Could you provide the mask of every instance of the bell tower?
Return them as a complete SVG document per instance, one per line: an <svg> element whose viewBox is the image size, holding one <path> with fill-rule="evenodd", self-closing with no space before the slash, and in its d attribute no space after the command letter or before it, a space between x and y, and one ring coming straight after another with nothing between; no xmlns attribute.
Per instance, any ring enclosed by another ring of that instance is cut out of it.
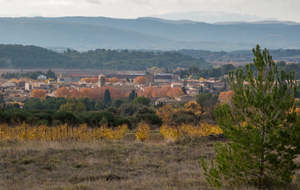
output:
<svg viewBox="0 0 300 190"><path fill-rule="evenodd" d="M104 87L105 85L105 80L106 76L104 75L99 75L99 79L98 84L99 87Z"/></svg>

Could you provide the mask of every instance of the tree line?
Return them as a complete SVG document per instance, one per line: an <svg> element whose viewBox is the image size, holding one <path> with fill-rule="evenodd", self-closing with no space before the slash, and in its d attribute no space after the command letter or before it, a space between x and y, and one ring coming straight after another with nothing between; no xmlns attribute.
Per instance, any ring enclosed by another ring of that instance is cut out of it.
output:
<svg viewBox="0 0 300 190"><path fill-rule="evenodd" d="M215 67L210 69L201 69L195 66L192 66L187 69L181 69L174 72L174 74L178 75L181 78L185 78L188 76L194 76L192 77L196 79L205 78L219 78L225 76L223 75L228 75L228 72L231 71L235 70L238 68L242 68L245 73L246 69L246 66L242 66L236 67L234 65L230 64L223 64L225 65ZM300 79L300 63L291 63L287 64L287 63L283 61L280 61L276 63L276 64L278 71L283 70L288 73L291 72L295 71L295 79ZM257 69L255 65L253 65L253 72L254 76L257 76Z"/></svg>
<svg viewBox="0 0 300 190"><path fill-rule="evenodd" d="M159 65L165 68L174 69L178 67L185 67L193 65L203 69L212 67L212 65L201 58L195 58L176 52L167 52L159 53L123 50L119 51L115 50L98 49L85 52L81 52L69 49L63 53L59 53L43 48L35 46L11 45L2 45L0 47L0 68L74 68L87 69L87 68L111 70L145 70L154 66Z"/></svg>

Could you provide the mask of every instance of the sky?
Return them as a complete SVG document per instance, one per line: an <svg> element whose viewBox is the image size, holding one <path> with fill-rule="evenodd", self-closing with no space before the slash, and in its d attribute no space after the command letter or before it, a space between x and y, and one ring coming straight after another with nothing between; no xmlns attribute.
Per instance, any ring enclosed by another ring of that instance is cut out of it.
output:
<svg viewBox="0 0 300 190"><path fill-rule="evenodd" d="M0 0L0 17L24 17L43 16L48 17L71 16L99 16L117 18L134 18L152 16L171 19L175 20L180 19L187 19L199 21L203 20L205 23L205 14L212 15L219 13L236 15L236 17L241 16L241 19L246 18L252 18L257 20L270 19L276 19L286 21L291 21L300 22L300 0ZM189 15L190 12L201 12L202 17L198 17L194 14Z"/></svg>

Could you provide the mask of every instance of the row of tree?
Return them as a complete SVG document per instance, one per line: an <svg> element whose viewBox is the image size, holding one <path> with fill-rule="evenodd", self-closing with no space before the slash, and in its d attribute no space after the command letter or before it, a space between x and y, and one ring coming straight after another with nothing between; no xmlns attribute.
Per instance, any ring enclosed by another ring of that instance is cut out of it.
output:
<svg viewBox="0 0 300 190"><path fill-rule="evenodd" d="M217 78L225 76L223 75L228 75L228 72L236 70L238 68L243 68L243 71L246 71L246 68L242 66L236 67L234 65L230 64L226 64L221 66L215 67L211 69L201 69L197 67L193 66L192 66L187 69L183 69L175 71L174 74L178 75L179 77L184 78L188 76L192 76L196 79L205 78ZM294 71L295 71L295 79L300 79L300 63L291 63L287 64L283 61L280 61L276 63L278 71L282 70L286 71L288 73ZM254 76L257 76L257 69L255 65L253 65L253 70Z"/></svg>
<svg viewBox="0 0 300 190"><path fill-rule="evenodd" d="M162 67L167 68L174 69L178 67L186 67L189 65L193 65L203 69L213 67L210 63L205 62L205 60L200 58L195 58L175 52L169 52L159 53L123 50L121 51L107 49L98 49L93 51L81 52L69 49L63 54L54 52L40 47L33 46L11 45L0 45L0 67L5 68L82 68L86 69L89 68L111 70L145 70L154 66L159 65Z"/></svg>

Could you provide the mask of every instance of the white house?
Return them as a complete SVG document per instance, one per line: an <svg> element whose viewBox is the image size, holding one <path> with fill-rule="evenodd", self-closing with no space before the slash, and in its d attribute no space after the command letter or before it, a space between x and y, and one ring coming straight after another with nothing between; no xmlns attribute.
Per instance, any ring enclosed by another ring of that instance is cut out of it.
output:
<svg viewBox="0 0 300 190"><path fill-rule="evenodd" d="M40 75L39 74L38 79L41 79L46 80L48 78L44 75Z"/></svg>

